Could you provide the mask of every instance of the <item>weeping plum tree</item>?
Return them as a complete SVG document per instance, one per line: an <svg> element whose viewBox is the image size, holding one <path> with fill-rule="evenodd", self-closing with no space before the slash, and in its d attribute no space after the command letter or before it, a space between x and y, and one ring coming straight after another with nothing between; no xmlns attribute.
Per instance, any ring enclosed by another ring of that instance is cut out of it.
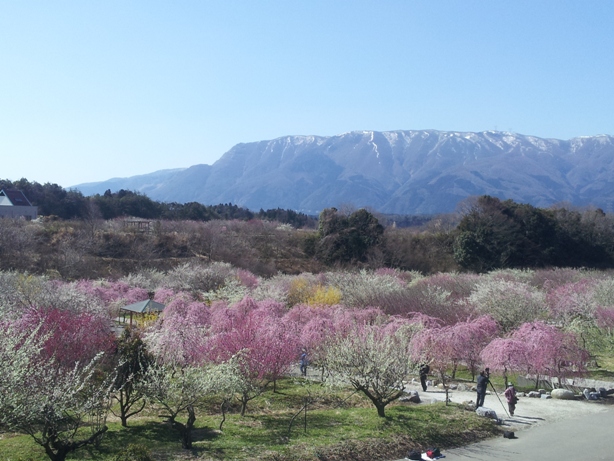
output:
<svg viewBox="0 0 614 461"><path fill-rule="evenodd" d="M362 392L373 404L377 410L378 416L385 417L385 407L390 403L398 399L404 393L404 381L415 364L411 360L409 352L409 345L416 326L407 323L393 331L385 325L381 326L361 324L353 326L351 333L331 343L328 351L327 364L334 378L340 378L340 382L348 382L358 391Z"/></svg>
<svg viewBox="0 0 614 461"><path fill-rule="evenodd" d="M489 316L483 316L476 319L444 327L424 328L416 334L411 343L412 355L416 361L429 363L432 369L438 373L446 390L446 402L448 389L446 385L447 373L452 370L453 375L459 363L465 363L474 377L477 365L480 359L480 353L483 348L496 334L498 330L496 322Z"/></svg>
<svg viewBox="0 0 614 461"><path fill-rule="evenodd" d="M544 376L557 377L560 383L563 378L582 374L586 370L585 366L589 356L587 351L579 346L575 336L552 325L539 321L524 324L512 334L512 338L528 345L529 349L527 360L532 372L536 374L536 386L540 375Z"/></svg>
<svg viewBox="0 0 614 461"><path fill-rule="evenodd" d="M477 368L480 362L480 354L483 349L497 334L499 330L497 323L489 316L481 316L476 319L464 322L458 322L450 327L451 340L455 347L456 351L456 357L453 372L453 379L455 374L457 363L464 363L472 374L472 379L474 379L477 372Z"/></svg>
<svg viewBox="0 0 614 461"><path fill-rule="evenodd" d="M447 372L454 367L460 354L458 349L454 341L453 327L448 326L440 328L427 328L420 331L416 334L411 343L411 355L416 362L425 363L429 363L432 370L437 372L441 380L446 392L446 405L448 402Z"/></svg>
<svg viewBox="0 0 614 461"><path fill-rule="evenodd" d="M511 338L495 338L484 348L480 355L482 362L494 372L502 373L504 378L504 382L508 382L508 373L513 372L517 372L528 371L530 365L528 356L529 352L528 345L524 342Z"/></svg>

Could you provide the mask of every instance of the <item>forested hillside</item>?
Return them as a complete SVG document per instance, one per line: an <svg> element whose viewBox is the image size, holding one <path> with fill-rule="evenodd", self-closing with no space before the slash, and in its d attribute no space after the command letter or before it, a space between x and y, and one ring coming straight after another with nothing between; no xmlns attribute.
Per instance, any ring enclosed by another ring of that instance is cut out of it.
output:
<svg viewBox="0 0 614 461"><path fill-rule="evenodd" d="M231 204L205 205L195 202L183 203L169 202L157 202L140 193L123 189L113 193L109 189L105 193L86 197L78 190L66 190L57 184L30 182L26 179L16 181L0 180L0 189L16 189L22 191L42 216L64 219L103 219L107 220L127 216L147 219L168 220L186 220L207 221L217 219L232 219L247 220L255 218L273 220L289 224L295 227L314 227L315 218L289 210L277 209L261 210L255 213L245 208Z"/></svg>
<svg viewBox="0 0 614 461"><path fill-rule="evenodd" d="M87 198L51 185L5 183L4 187L21 185L43 216L35 222L9 219L0 220L0 255L3 269L48 274L67 280L96 277L118 277L139 269L165 270L192 260L226 262L263 276L284 273L317 272L331 268L389 268L420 271L425 274L463 270L481 272L509 268L579 267L606 269L614 267L614 219L599 209L576 210L564 207L544 209L485 196L468 200L458 213L433 217L406 228L397 226L394 218L375 215L365 210L324 210L317 221L313 218L287 210L270 210L254 213L231 204L212 206L196 204L162 204L135 193L123 191Z"/></svg>

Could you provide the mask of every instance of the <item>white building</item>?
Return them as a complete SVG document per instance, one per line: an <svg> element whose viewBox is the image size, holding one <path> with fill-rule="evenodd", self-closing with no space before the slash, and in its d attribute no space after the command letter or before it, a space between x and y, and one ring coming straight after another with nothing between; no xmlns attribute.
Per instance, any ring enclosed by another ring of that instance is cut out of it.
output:
<svg viewBox="0 0 614 461"><path fill-rule="evenodd" d="M21 191L13 190L0 190L0 217L6 217L19 218L23 217L28 220L37 218L37 207L33 206Z"/></svg>

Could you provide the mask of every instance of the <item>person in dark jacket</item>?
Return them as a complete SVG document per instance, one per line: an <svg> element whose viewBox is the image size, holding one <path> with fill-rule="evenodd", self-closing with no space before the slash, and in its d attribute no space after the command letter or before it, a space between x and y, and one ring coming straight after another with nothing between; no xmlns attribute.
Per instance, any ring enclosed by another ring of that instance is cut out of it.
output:
<svg viewBox="0 0 614 461"><path fill-rule="evenodd" d="M477 397L476 408L483 406L485 398L487 387L489 383L489 370L487 367L485 370L481 371L477 379Z"/></svg>
<svg viewBox="0 0 614 461"><path fill-rule="evenodd" d="M300 371L302 376L306 376L307 374L307 367L309 363L308 360L307 352L303 348L303 350L300 357Z"/></svg>
<svg viewBox="0 0 614 461"><path fill-rule="evenodd" d="M419 370L419 373L421 385L424 392L426 392L427 388L427 384L426 382L428 374L430 371L430 367L428 364L424 363L425 364L422 364Z"/></svg>

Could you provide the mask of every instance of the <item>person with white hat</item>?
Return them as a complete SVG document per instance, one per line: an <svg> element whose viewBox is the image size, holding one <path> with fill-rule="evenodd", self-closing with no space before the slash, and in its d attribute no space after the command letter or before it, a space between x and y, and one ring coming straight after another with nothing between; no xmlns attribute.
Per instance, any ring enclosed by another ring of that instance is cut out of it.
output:
<svg viewBox="0 0 614 461"><path fill-rule="evenodd" d="M515 407L518 400L517 396L516 395L516 391L512 383L508 381L508 386L504 393L505 396L508 404L509 412L510 416L514 416Z"/></svg>

